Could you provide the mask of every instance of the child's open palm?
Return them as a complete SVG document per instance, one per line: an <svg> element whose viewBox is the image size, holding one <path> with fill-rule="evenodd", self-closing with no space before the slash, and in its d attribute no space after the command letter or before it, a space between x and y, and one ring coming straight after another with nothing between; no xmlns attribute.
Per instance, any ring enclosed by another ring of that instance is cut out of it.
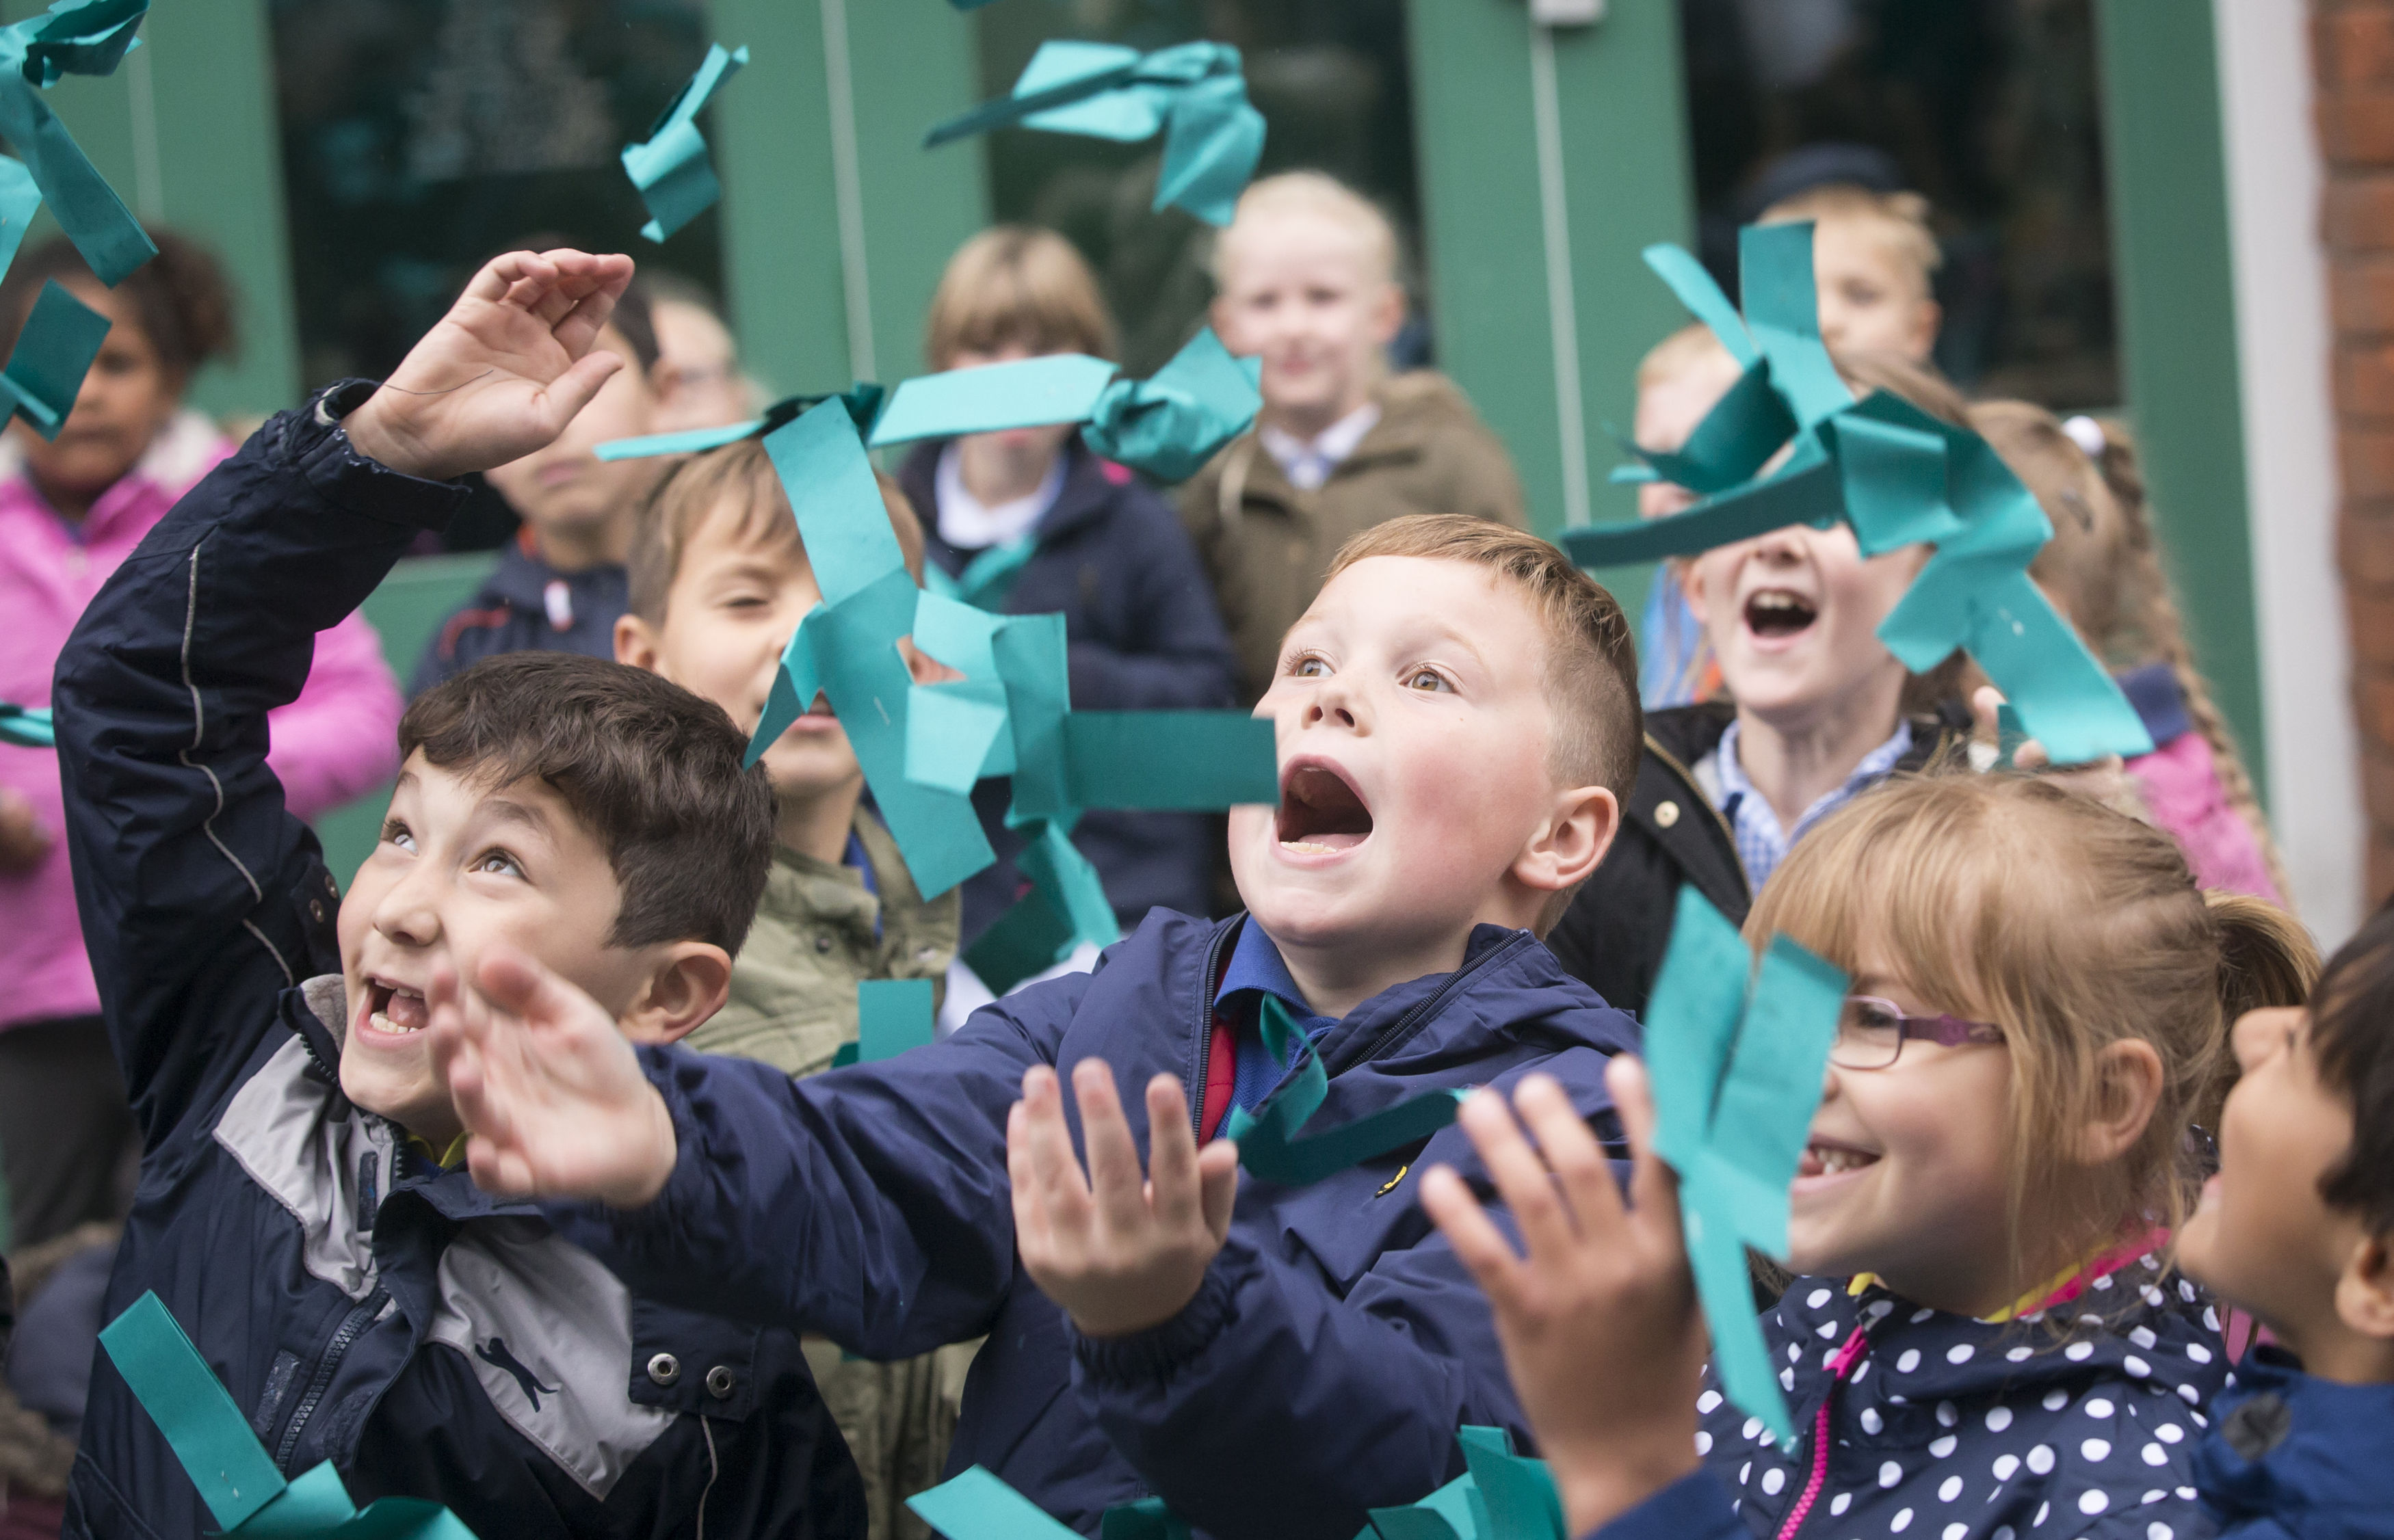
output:
<svg viewBox="0 0 2394 1540"><path fill-rule="evenodd" d="M495 1195L593 1198L627 1209L653 1199L672 1172L677 1148L671 1119L617 1023L596 1001L524 954L500 945L482 956L469 989L445 966L436 970L429 993L429 1048L469 1138L468 1165L477 1185Z"/></svg>
<svg viewBox="0 0 2394 1540"><path fill-rule="evenodd" d="M559 251L501 255L480 269L448 313L411 350L387 384L349 415L344 425L356 449L391 468L429 479L444 480L509 463L551 443L625 361L591 349L634 272L630 257Z"/></svg>

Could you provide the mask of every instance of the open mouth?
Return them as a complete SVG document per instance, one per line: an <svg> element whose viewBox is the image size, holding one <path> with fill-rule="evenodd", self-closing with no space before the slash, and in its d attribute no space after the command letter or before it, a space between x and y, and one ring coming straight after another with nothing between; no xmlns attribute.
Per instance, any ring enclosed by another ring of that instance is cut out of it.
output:
<svg viewBox="0 0 2394 1540"><path fill-rule="evenodd" d="M1764 638L1782 638L1798 634L1811 625L1817 618L1817 611L1809 600L1790 591L1773 588L1758 590L1748 598L1743 610L1744 622L1754 634Z"/></svg>
<svg viewBox="0 0 2394 1540"><path fill-rule="evenodd" d="M1285 771L1276 820L1276 836L1284 848L1307 853L1331 853L1353 849L1369 836L1373 829L1373 815L1355 788L1335 768L1321 761L1297 761Z"/></svg>
<svg viewBox="0 0 2394 1540"><path fill-rule="evenodd" d="M1798 1178L1833 1177L1861 1169L1876 1163L1880 1158L1877 1154L1839 1145L1815 1142L1807 1146L1800 1159L1797 1173Z"/></svg>
<svg viewBox="0 0 2394 1540"><path fill-rule="evenodd" d="M419 1032L428 1024L428 1001L420 992L370 976L365 981L367 988L366 1011L368 1021L376 1030L395 1035L402 1035Z"/></svg>

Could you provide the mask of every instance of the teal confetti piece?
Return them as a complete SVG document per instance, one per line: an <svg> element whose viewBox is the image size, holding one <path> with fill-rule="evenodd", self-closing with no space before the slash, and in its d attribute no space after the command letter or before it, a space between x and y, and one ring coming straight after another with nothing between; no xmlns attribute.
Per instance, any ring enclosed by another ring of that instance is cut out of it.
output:
<svg viewBox="0 0 2394 1540"><path fill-rule="evenodd" d="M72 409L85 377L112 324L54 280L47 280L38 297L0 375L0 397L46 441L55 441Z"/></svg>
<svg viewBox="0 0 2394 1540"><path fill-rule="evenodd" d="M950 1540L1076 1540L1072 1531L1048 1516L983 1467L976 1465L954 1479L907 1499L907 1506L923 1520Z"/></svg>
<svg viewBox="0 0 2394 1540"><path fill-rule="evenodd" d="M976 782L985 774L1006 773L988 767L1006 732L1007 714L1003 687L984 681L968 679L914 687L910 692L906 764L906 778L916 784L968 796Z"/></svg>
<svg viewBox="0 0 2394 1540"><path fill-rule="evenodd" d="M112 287L157 253L154 244L39 93L67 74L109 75L137 42L136 32L148 8L148 0L60 0L43 14L0 29L0 134L18 153L62 228L100 281Z"/></svg>
<svg viewBox="0 0 2394 1540"><path fill-rule="evenodd" d="M1676 244L1658 243L1643 248L1642 260L1661 278L1688 310L1709 328L1743 370L1750 370L1763 358L1736 307L1731 304L1709 272L1692 255Z"/></svg>
<svg viewBox="0 0 2394 1540"><path fill-rule="evenodd" d="M903 554L880 494L879 485L844 403L827 400L767 434L763 441L791 504L808 558L826 604L835 607L891 573L905 572ZM912 626L911 612L901 632Z"/></svg>
<svg viewBox="0 0 2394 1540"><path fill-rule="evenodd" d="M1414 1505L1371 1509L1370 1523L1355 1540L1568 1540L1559 1493L1546 1462L1517 1454L1506 1429L1468 1425L1458 1430L1458 1441L1465 1454L1467 1472Z"/></svg>
<svg viewBox="0 0 2394 1540"><path fill-rule="evenodd" d="M607 441L594 446L594 456L605 462L703 452L738 441L763 428L765 420L760 418L730 425Z"/></svg>
<svg viewBox="0 0 2394 1540"><path fill-rule="evenodd" d="M914 440L1085 421L1117 372L1110 362L1078 354L1054 354L919 376L900 384L873 430L871 444L876 448Z"/></svg>
<svg viewBox="0 0 2394 1540"><path fill-rule="evenodd" d="M1073 926L1046 894L1035 888L1011 906L963 952L964 961L993 994L1003 995L1022 981L1052 968L1075 948Z"/></svg>
<svg viewBox="0 0 2394 1540"><path fill-rule="evenodd" d="M646 140L625 147L621 158L625 171L652 217L640 232L651 241L661 244L720 199L721 188L694 120L717 89L750 60L746 46L729 51L718 44L711 46L699 69L652 125Z"/></svg>
<svg viewBox="0 0 2394 1540"><path fill-rule="evenodd" d="M1069 796L1063 724L1070 709L1068 650L1065 619L1060 613L1011 616L994 636L993 652L1009 704L1015 765L1008 823L1019 828L1037 819L1069 822L1076 816Z"/></svg>
<svg viewBox="0 0 2394 1540"><path fill-rule="evenodd" d="M0 742L24 747L55 748L55 731L51 709L45 707L29 707L10 703L0 703Z"/></svg>
<svg viewBox="0 0 2394 1540"><path fill-rule="evenodd" d="M1016 578L1038 551L1038 538L1035 531L1008 543L985 548L971 559L961 573L952 577L935 560L926 564L927 590L990 612L1000 612Z"/></svg>
<svg viewBox="0 0 2394 1540"><path fill-rule="evenodd" d="M1826 524L1840 516L1844 507L1837 467L1809 439L1797 441L1797 454L1775 473L1750 486L1705 499L1670 517L1569 530L1562 538L1563 548L1577 565L1592 568L1650 563L1668 557L1695 555L1718 546L1753 538L1796 523Z"/></svg>
<svg viewBox="0 0 2394 1540"><path fill-rule="evenodd" d="M1083 437L1098 454L1140 468L1166 482L1183 481L1193 476L1225 445L1245 430L1260 411L1259 360L1235 360L1209 327L1202 330L1153 375L1143 381L1120 380L1106 388L1094 407Z"/></svg>
<svg viewBox="0 0 2394 1540"><path fill-rule="evenodd" d="M1628 445L1662 479L1703 494L1729 491L1754 477L1796 432L1796 422L1774 387L1768 361L1757 361L1703 419L1678 452L1659 452Z"/></svg>
<svg viewBox="0 0 2394 1540"><path fill-rule="evenodd" d="M1789 1189L1809 1133L1848 984L1847 976L1782 936L1772 939L1757 972L1738 931L1692 887L1680 888L1669 945L1646 1015L1645 1053L1657 1112L1655 1149L1679 1173L1681 1211L1690 1263L1712 1336L1714 1365L1729 1396L1789 1443L1795 1428L1753 1310L1743 1249L1749 1244L1785 1258Z"/></svg>
<svg viewBox="0 0 2394 1540"><path fill-rule="evenodd" d="M2023 721L2016 708L2006 701L1997 708L1997 757L1994 768L2008 770L2015 768L2018 750L2030 739ZM5 721L0 721L0 731L5 731Z"/></svg>
<svg viewBox="0 0 2394 1540"><path fill-rule="evenodd" d="M1017 863L1072 925L1073 944L1085 941L1103 948L1121 939L1117 922L1095 868L1071 842L1065 831L1055 822L1040 821L1034 824L1035 836L1016 856Z"/></svg>
<svg viewBox="0 0 2394 1540"><path fill-rule="evenodd" d="M1312 1184L1346 1168L1426 1139L1454 1121L1464 1092L1443 1088L1407 1099L1330 1130L1301 1138L1297 1134L1327 1099L1327 1074L1315 1048L1296 1028L1277 998L1264 997L1260 1020L1266 1046L1280 1063L1302 1056L1296 1068L1254 1112L1233 1107L1222 1133L1238 1145L1240 1165L1256 1178L1290 1188Z"/></svg>
<svg viewBox="0 0 2394 1540"><path fill-rule="evenodd" d="M1808 428L1853 404L1853 394L1837 373L1819 336L1817 294L1812 259L1813 226L1810 222L1747 227L1741 230L1741 269L1746 326L1771 366L1771 375L1800 425Z"/></svg>
<svg viewBox="0 0 2394 1540"><path fill-rule="evenodd" d="M1247 803L1276 804L1279 790L1274 722L1228 711L1074 712L1063 718L1067 799L1072 806L1170 810L1209 810Z"/></svg>
<svg viewBox="0 0 2394 1540"><path fill-rule="evenodd" d="M41 204L42 194L30 170L22 162L0 156L0 271L11 264Z"/></svg>
<svg viewBox="0 0 2394 1540"><path fill-rule="evenodd" d="M928 979L863 981L859 987L860 1033L857 1046L860 1062L875 1062L932 1043L935 1036L933 984Z"/></svg>
<svg viewBox="0 0 2394 1540"><path fill-rule="evenodd" d="M1107 1509L1100 1517L1099 1540L1191 1540L1190 1528L1158 1497L1150 1497Z"/></svg>

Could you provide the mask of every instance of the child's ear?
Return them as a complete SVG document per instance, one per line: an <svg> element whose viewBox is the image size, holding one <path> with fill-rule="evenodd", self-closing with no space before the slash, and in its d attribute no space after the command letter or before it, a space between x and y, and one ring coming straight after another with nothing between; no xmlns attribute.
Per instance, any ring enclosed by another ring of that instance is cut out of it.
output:
<svg viewBox="0 0 2394 1540"><path fill-rule="evenodd" d="M1613 793L1601 785L1574 788L1559 794L1550 818L1535 832L1513 865L1513 875L1528 888L1548 893L1563 891L1585 881L1599 864L1620 828L1620 806Z"/></svg>
<svg viewBox="0 0 2394 1540"><path fill-rule="evenodd" d="M2157 1049L2141 1038L2130 1038L2109 1044L2098 1056L2095 1067L2099 1092L2091 1117L2079 1132L2075 1155L2080 1164L2090 1166L2101 1165L2124 1154L2141 1139L2156 1109L2166 1074Z"/></svg>
<svg viewBox="0 0 2394 1540"><path fill-rule="evenodd" d="M661 650L655 631L644 618L626 612L615 621L612 638L615 661L649 672L659 672L657 662Z"/></svg>
<svg viewBox="0 0 2394 1540"><path fill-rule="evenodd" d="M1373 336L1384 348L1395 338L1404 322L1406 308L1405 295L1401 286L1390 280L1383 285L1372 311Z"/></svg>
<svg viewBox="0 0 2394 1540"><path fill-rule="evenodd" d="M724 949L706 942L690 941L671 943L661 949L654 970L619 1022L625 1036L636 1043L663 1045L677 1042L713 1016L727 1000L732 960Z"/></svg>
<svg viewBox="0 0 2394 1540"><path fill-rule="evenodd" d="M2382 1342L2394 1343L2394 1234L2363 1234L2353 1249L2337 1282L2335 1299L2338 1315L2350 1331Z"/></svg>

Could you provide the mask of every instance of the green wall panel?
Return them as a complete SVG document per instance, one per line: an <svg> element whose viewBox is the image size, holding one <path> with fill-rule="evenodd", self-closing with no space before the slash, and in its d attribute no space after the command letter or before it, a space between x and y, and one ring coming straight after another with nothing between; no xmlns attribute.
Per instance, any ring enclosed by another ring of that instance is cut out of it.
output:
<svg viewBox="0 0 2394 1540"><path fill-rule="evenodd" d="M2245 750L2245 763L2267 798L2264 717L2249 540L2232 261L2212 7L2178 0L2098 0L2105 136L2125 395L2141 443L2155 511L2200 664Z"/></svg>

